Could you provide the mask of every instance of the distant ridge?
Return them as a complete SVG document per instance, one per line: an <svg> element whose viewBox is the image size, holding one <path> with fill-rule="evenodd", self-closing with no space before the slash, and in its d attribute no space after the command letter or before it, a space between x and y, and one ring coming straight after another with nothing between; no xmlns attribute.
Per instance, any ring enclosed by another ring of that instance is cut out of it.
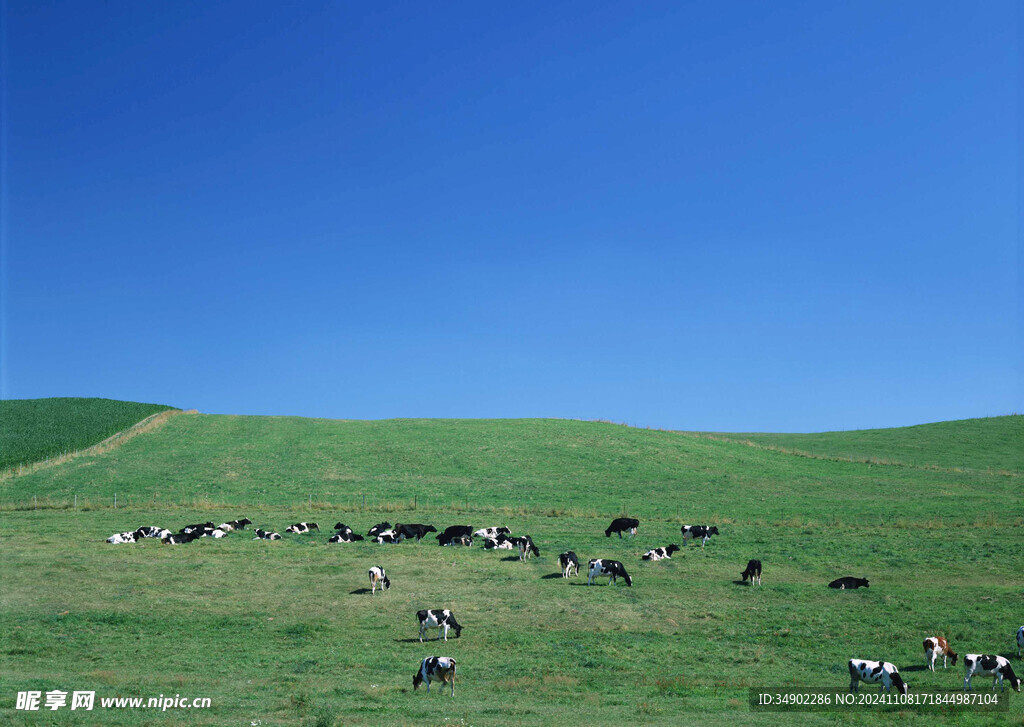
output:
<svg viewBox="0 0 1024 727"><path fill-rule="evenodd" d="M1014 415L956 420L893 428L840 431L805 434L771 433L720 433L686 432L691 435L753 446L799 456L854 462L945 469L955 471L965 470L1024 473L1024 416Z"/></svg>

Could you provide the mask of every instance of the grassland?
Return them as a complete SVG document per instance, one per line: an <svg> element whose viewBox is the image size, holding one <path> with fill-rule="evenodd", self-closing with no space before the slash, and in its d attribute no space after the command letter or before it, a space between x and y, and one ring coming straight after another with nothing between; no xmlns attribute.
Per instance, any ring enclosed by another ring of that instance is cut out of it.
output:
<svg viewBox="0 0 1024 727"><path fill-rule="evenodd" d="M92 446L154 414L172 408L167 406L96 398L50 398L26 400L0 400L0 471L18 465L41 461L46 458Z"/></svg>
<svg viewBox="0 0 1024 727"><path fill-rule="evenodd" d="M942 422L897 428L806 434L764 433L711 435L730 441L746 442L789 452L818 457L921 467L932 467L963 471L973 470L984 471L1003 470L1024 471L1024 416L1015 415Z"/></svg>
<svg viewBox="0 0 1024 727"><path fill-rule="evenodd" d="M364 422L181 415L111 451L1 482L0 721L6 724L196 725L473 725L682 724L890 724L896 715L756 714L746 707L748 686L847 686L847 658L883 658L897 664L912 688L960 686L962 671L924 672L921 642L926 635L945 635L958 651L989 651L1014 657L1013 632L1024 620L1020 573L1024 564L1024 505L1020 496L1021 474L1012 461L958 471L924 457L916 464L886 465L806 457L726 441L573 421L420 421ZM504 524L535 537L543 556L523 565L504 552L419 546L327 545L327 533L268 543L243 534L173 548L153 542L111 547L102 540L115 531L146 524L168 526L245 516L276 529L303 519L331 526L338 518L362 532L379 520L484 525ZM95 689L99 696L209 695L214 709L162 714L133 711L27 713L11 710L17 690ZM556 577L558 552L569 547L585 558L618 557L635 577L634 587L585 586ZM458 657L461 677L455 698L410 689L417 662L431 653ZM679 522L716 522L723 533L702 552L693 546L666 563L641 563L643 550L678 540ZM416 639L416 609L453 607L466 629L460 640L422 645ZM1021 723L1021 695L1014 695L1009 716L902 714L910 725ZM635 541L603 537L608 519L624 508L644 521ZM367 567L385 565L395 586L383 596L365 593ZM869 590L837 592L823 586L836 575L870 576ZM751 556L765 562L763 588L734 583ZM115 488L131 505L114 511L106 502ZM87 510L64 507L77 491ZM35 491L41 509L27 509Z"/></svg>

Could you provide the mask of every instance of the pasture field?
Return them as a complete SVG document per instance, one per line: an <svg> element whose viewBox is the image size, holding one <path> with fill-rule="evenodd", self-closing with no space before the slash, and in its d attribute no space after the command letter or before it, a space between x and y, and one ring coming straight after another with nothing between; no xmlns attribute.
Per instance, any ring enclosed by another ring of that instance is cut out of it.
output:
<svg viewBox="0 0 1024 727"><path fill-rule="evenodd" d="M0 471L22 464L26 464L94 445L152 415L172 408L168 406L94 398L52 398L25 400L0 400Z"/></svg>
<svg viewBox="0 0 1024 727"><path fill-rule="evenodd" d="M714 435L730 441L744 441L808 454L812 456L907 464L913 466L967 470L1024 471L1024 416L1016 415L942 422L897 428L807 434L767 433Z"/></svg>
<svg viewBox="0 0 1024 727"><path fill-rule="evenodd" d="M925 672L921 641L928 635L945 635L956 651L1001 653L1019 667L1012 636L1024 620L1024 512L1020 472L1009 467L957 471L939 464L883 465L810 458L700 437L574 421L422 421L370 422L181 415L111 451L0 482L0 723L18 725L404 725L791 724L1021 724L1023 700L1014 693L1009 714L767 714L748 711L747 688L793 686L848 688L849 657L892 660L913 689L962 685L962 668ZM326 544L332 525L339 519L362 533L379 520L508 527L534 537L542 556L521 564L510 551L438 547L432 534L419 545ZM209 711L15 712L14 694L27 689L96 690L97 697L177 695L212 698ZM109 534L143 525L180 526L243 517L281 532L293 521L318 521L323 532L253 542L250 531L171 548L151 539L135 545L107 545ZM584 586L586 574L566 582L558 574L557 553L571 548L581 556L619 558L634 578L634 587ZM418 660L431 654L456 656L460 671L455 696L411 691ZM717 524L721 531L703 551L691 544L670 561L642 563L643 551L679 540L680 522ZM420 608L452 608L464 627L462 639L419 644L415 614ZM602 535L609 521L623 509L642 520L633 540ZM752 556L764 562L764 586L738 585L739 572ZM370 596L366 570L377 563L387 569L393 588ZM824 587L838 575L868 576L870 589L842 592ZM114 489L131 504L114 510L103 504ZM74 492L82 493L83 509L65 507Z"/></svg>

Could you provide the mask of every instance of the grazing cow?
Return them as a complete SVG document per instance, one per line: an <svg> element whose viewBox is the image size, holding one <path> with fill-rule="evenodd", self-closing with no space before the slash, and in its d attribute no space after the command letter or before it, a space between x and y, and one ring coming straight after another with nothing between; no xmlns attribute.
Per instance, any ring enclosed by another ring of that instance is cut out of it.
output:
<svg viewBox="0 0 1024 727"><path fill-rule="evenodd" d="M397 533L400 540L405 539L414 539L418 542L429 532L437 532L436 528L432 525L416 524L395 524L394 529Z"/></svg>
<svg viewBox="0 0 1024 727"><path fill-rule="evenodd" d="M443 532L436 536L439 541L448 541L455 537L466 536L472 536L472 526L465 526L457 525L447 527Z"/></svg>
<svg viewBox="0 0 1024 727"><path fill-rule="evenodd" d="M572 575L578 575L579 562L576 553L572 551L567 551L559 555L559 562L561 569L563 578L568 578Z"/></svg>
<svg viewBox="0 0 1024 727"><path fill-rule="evenodd" d="M182 528L180 532L185 533L189 533L196 530L214 529L214 525L212 521L207 521L209 522L199 524L189 525Z"/></svg>
<svg viewBox="0 0 1024 727"><path fill-rule="evenodd" d="M268 531L260 529L256 529L254 532L256 537L253 539L280 540L281 538L280 534L272 531Z"/></svg>
<svg viewBox="0 0 1024 727"><path fill-rule="evenodd" d="M695 526L685 525L681 528L682 537L684 541L701 539L701 548L703 549L708 539L713 535L720 535L717 526L694 525Z"/></svg>
<svg viewBox="0 0 1024 727"><path fill-rule="evenodd" d="M499 535L510 535L511 532L509 528L502 526L490 527L480 529L472 533L476 537L497 539Z"/></svg>
<svg viewBox="0 0 1024 727"><path fill-rule="evenodd" d="M984 675L991 675L993 679L993 692L999 684L1000 690L1005 690L1003 683L1004 678L1016 692L1021 692L1021 680L1015 675L1009 662L1005 657L996 655L966 654L964 658L965 679L964 686L965 691L971 691L971 679L975 674Z"/></svg>
<svg viewBox="0 0 1024 727"><path fill-rule="evenodd" d="M672 554L680 550L680 546L676 544L671 544L665 547L661 547L648 551L642 556L642 560L649 561L657 561L663 559L671 559Z"/></svg>
<svg viewBox="0 0 1024 727"><path fill-rule="evenodd" d="M617 578L622 577L625 581L627 586L632 586L632 579L627 573L621 562L613 560L603 559L593 559L589 561L589 567L588 586L592 584L594 578L600 576L610 576L609 584L615 583L617 586Z"/></svg>
<svg viewBox="0 0 1024 727"><path fill-rule="evenodd" d="M382 591L390 588L391 583L383 567L379 566L374 566L369 569L369 578L371 583L372 595L374 595L379 584L382 590Z"/></svg>
<svg viewBox="0 0 1024 727"><path fill-rule="evenodd" d="M514 550L515 548L514 544L506 537L503 535L498 538L484 538L484 549L495 549Z"/></svg>
<svg viewBox="0 0 1024 727"><path fill-rule="evenodd" d="M105 542L112 544L136 543L139 538L138 531L126 531L128 532L116 533L108 538Z"/></svg>
<svg viewBox="0 0 1024 727"><path fill-rule="evenodd" d="M859 692L859 682L872 683L881 683L881 691L890 691L894 685L899 692L905 696L908 692L908 686L900 676L896 667L888 662L873 661L867 660L852 659L847 663L851 677L850 692Z"/></svg>
<svg viewBox="0 0 1024 727"><path fill-rule="evenodd" d="M400 541L398 535L394 530L389 529L379 532L378 534L373 540L374 543L378 544L398 544Z"/></svg>
<svg viewBox="0 0 1024 727"><path fill-rule="evenodd" d="M317 523L311 523L301 522L292 525L286 528L286 533L307 534L314 530L320 531Z"/></svg>
<svg viewBox="0 0 1024 727"><path fill-rule="evenodd" d="M440 681L442 685L449 682L451 686L451 696L454 697L454 692L456 669L456 659L449 657L428 656L422 660L420 668L414 676L413 680L414 692L418 689L420 684L426 682L427 693L429 693L431 681Z"/></svg>
<svg viewBox="0 0 1024 727"><path fill-rule="evenodd" d="M754 559L749 560L745 570L741 574L742 581L747 583L748 577L752 586L756 582L756 584L761 586L761 581L762 565L760 560Z"/></svg>
<svg viewBox="0 0 1024 727"><path fill-rule="evenodd" d="M1016 634L1017 652L1018 657L1020 657L1022 648L1024 648L1024 626L1021 626L1018 630Z"/></svg>
<svg viewBox="0 0 1024 727"><path fill-rule="evenodd" d="M610 526L606 529L605 534L607 538L613 533L618 533L621 540L623 532L629 532L631 537L636 536L639 524L639 520L634 518L618 518L613 520Z"/></svg>
<svg viewBox="0 0 1024 727"><path fill-rule="evenodd" d="M438 628L438 640L440 640L443 632L444 640L448 641L448 633L451 628L455 631L455 638L460 638L463 627L456 621L453 612L447 609L441 610L430 609L417 611L417 616L420 625L419 634L420 641L422 642L425 631L429 628Z"/></svg>
<svg viewBox="0 0 1024 727"><path fill-rule="evenodd" d="M841 590L850 589L855 589L861 587L869 588L869 583L867 578L846 577L842 577L832 581L828 585L828 587Z"/></svg>
<svg viewBox="0 0 1024 727"><path fill-rule="evenodd" d="M161 542L164 544L168 544L172 545L188 543L200 537L198 532L190 532L188 533L180 533L170 534L163 538Z"/></svg>
<svg viewBox="0 0 1024 727"><path fill-rule="evenodd" d="M925 654L926 665L931 671L935 671L935 662L938 656L943 656L943 667L947 669L947 659L951 660L952 665L955 666L957 662L957 654L950 648L946 639L941 637L927 637L923 643Z"/></svg>
<svg viewBox="0 0 1024 727"><path fill-rule="evenodd" d="M473 544L473 538L468 535L453 536L449 539L439 541L440 546L462 546L471 547Z"/></svg>
<svg viewBox="0 0 1024 727"><path fill-rule="evenodd" d="M509 542L516 546L519 553L520 560L524 561L529 558L531 554L539 557L539 550L533 542L529 535L524 536L508 538Z"/></svg>
<svg viewBox="0 0 1024 727"><path fill-rule="evenodd" d="M367 533L367 537L373 538L377 537L380 533L385 531L391 529L391 525L388 521L384 521L372 527Z"/></svg>

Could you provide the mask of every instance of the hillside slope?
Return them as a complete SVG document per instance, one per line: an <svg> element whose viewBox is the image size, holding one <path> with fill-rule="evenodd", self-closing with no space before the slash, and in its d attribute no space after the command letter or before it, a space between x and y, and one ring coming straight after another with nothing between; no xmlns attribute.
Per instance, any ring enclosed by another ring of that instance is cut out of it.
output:
<svg viewBox="0 0 1024 727"><path fill-rule="evenodd" d="M761 445L820 456L865 461L900 463L909 465L980 470L1005 470L1024 473L1024 415L1016 415L941 422L898 428L800 434L752 433L710 435L733 441L748 441Z"/></svg>
<svg viewBox="0 0 1024 727"><path fill-rule="evenodd" d="M220 416L184 414L110 452L82 458L0 484L0 505L22 507L36 496L55 506L65 506L76 496L90 505L109 505L114 493L131 504L159 507L211 504L298 507L312 500L336 508L370 508L497 509L537 513L566 513L605 517L626 511L638 517L695 521L812 519L831 522L889 523L939 519L972 522L995 519L1011 522L1024 518L1019 476L976 471L963 472L807 458L726 441L598 423L562 420L417 420L347 421L277 417Z"/></svg>
<svg viewBox="0 0 1024 727"><path fill-rule="evenodd" d="M97 398L47 398L49 399L6 400L0 401L0 470L21 464L36 462L63 452L73 451L94 445L156 413L173 408L164 405L140 403Z"/></svg>

